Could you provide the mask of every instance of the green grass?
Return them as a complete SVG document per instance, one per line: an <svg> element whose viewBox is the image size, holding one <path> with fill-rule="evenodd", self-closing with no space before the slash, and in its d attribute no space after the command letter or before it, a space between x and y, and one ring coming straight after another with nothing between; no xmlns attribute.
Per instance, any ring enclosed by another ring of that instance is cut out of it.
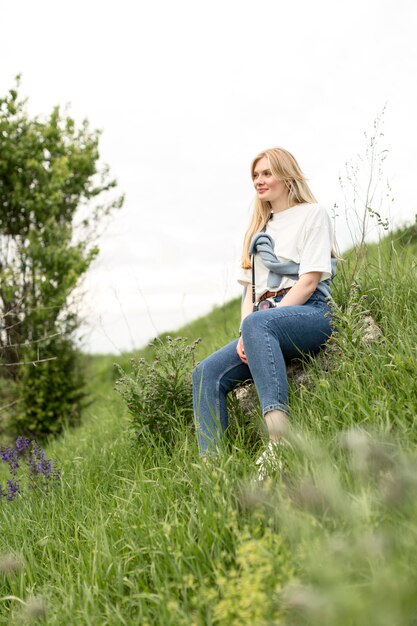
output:
<svg viewBox="0 0 417 626"><path fill-rule="evenodd" d="M417 624L417 525L416 384L417 342L417 236L412 227L366 249L366 264L358 271L356 296L351 299L350 278L355 262L352 254L339 268L334 291L338 304L343 306L337 339L330 347L331 366L327 372L317 360L307 364L307 379L301 386L292 384L290 399L294 429L290 442L282 451L283 471L260 486L255 485L253 460L259 449L259 440L248 445L242 423L236 425L223 457L207 465L200 463L193 431L183 428L169 451L151 442L138 446L129 437L129 416L122 400L114 391L114 360L128 368L130 354L122 359L112 356L88 358L93 402L87 410L83 426L50 445L47 452L62 468L62 480L44 493L24 494L13 502L0 504L0 553L18 555L22 566L15 571L0 571L0 624L18 624L32 620L24 603L39 595L47 600L47 615L36 622L51 625L273 625L376 625L399 626ZM235 336L239 323L239 298L170 335L203 338L197 351L199 359ZM368 309L383 331L383 339L364 345L357 330L362 314ZM152 346L140 353L152 360Z"/></svg>

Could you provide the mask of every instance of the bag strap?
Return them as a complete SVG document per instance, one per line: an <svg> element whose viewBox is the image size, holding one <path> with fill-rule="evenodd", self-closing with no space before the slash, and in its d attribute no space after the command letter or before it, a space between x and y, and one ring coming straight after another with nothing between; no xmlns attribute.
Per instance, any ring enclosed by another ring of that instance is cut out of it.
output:
<svg viewBox="0 0 417 626"><path fill-rule="evenodd" d="M256 295L255 276L255 254L251 255L251 259L252 279L252 304L255 304L256 299Z"/></svg>
<svg viewBox="0 0 417 626"><path fill-rule="evenodd" d="M251 257L252 280L252 303L255 304L256 300L256 291L255 270L255 254L252 254ZM267 224L265 224L261 231L262 232L266 232L266 230ZM271 219L271 215L268 220Z"/></svg>

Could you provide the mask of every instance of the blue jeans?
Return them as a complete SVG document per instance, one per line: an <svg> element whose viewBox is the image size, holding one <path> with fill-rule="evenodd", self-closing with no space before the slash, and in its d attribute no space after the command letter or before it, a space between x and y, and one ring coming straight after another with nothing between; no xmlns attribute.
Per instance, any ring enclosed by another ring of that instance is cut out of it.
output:
<svg viewBox="0 0 417 626"><path fill-rule="evenodd" d="M228 425L226 395L240 383L246 381L254 381L262 409L263 415L277 409L288 413L288 386L286 372L286 362L306 354L315 354L331 335L331 309L326 298L317 290L305 304L263 310L252 313L245 318L241 326L242 337L248 365L243 363L236 352L238 340L234 340L201 362L193 371L193 402L199 448L200 454L215 452L224 432ZM283 295L275 299L280 302Z"/></svg>

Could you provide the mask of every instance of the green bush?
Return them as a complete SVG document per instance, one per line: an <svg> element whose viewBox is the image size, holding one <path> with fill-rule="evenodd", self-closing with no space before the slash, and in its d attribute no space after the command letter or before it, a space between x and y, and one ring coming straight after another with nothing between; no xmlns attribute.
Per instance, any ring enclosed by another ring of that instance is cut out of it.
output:
<svg viewBox="0 0 417 626"><path fill-rule="evenodd" d="M141 358L137 361L132 359L132 370L131 374L126 373L120 365L115 364L121 376L116 382L116 388L125 400L132 418L131 425L135 437L139 440L153 436L162 441L171 442L175 434L182 425L189 425L193 422L191 373L194 365L194 353L199 339L188 345L186 338L172 338L168 336L163 343L159 338L152 345L154 349L154 358L150 363Z"/></svg>
<svg viewBox="0 0 417 626"><path fill-rule="evenodd" d="M75 351L72 341L58 337L51 340L48 352L56 357L49 361L33 365L21 366L19 384L23 390L19 410L15 412L13 420L8 426L8 432L15 435L36 436L41 439L51 435L56 435L60 433L64 426L68 427L79 426L81 419L81 414L86 401L86 393L84 389L84 368L81 355Z"/></svg>

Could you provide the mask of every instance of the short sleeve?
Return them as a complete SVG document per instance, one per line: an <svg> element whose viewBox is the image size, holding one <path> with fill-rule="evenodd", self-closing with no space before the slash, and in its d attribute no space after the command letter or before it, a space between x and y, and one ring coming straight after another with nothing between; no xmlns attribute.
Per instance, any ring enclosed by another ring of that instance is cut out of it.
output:
<svg viewBox="0 0 417 626"><path fill-rule="evenodd" d="M237 282L245 287L247 284L251 284L252 280L252 278L251 269L246 269L240 268L237 279Z"/></svg>
<svg viewBox="0 0 417 626"><path fill-rule="evenodd" d="M324 208L318 207L319 211L315 212L306 223L304 233L303 241L300 252L300 259L299 276L309 272L322 272L321 280L331 278L331 254L333 246L333 231L330 218Z"/></svg>

